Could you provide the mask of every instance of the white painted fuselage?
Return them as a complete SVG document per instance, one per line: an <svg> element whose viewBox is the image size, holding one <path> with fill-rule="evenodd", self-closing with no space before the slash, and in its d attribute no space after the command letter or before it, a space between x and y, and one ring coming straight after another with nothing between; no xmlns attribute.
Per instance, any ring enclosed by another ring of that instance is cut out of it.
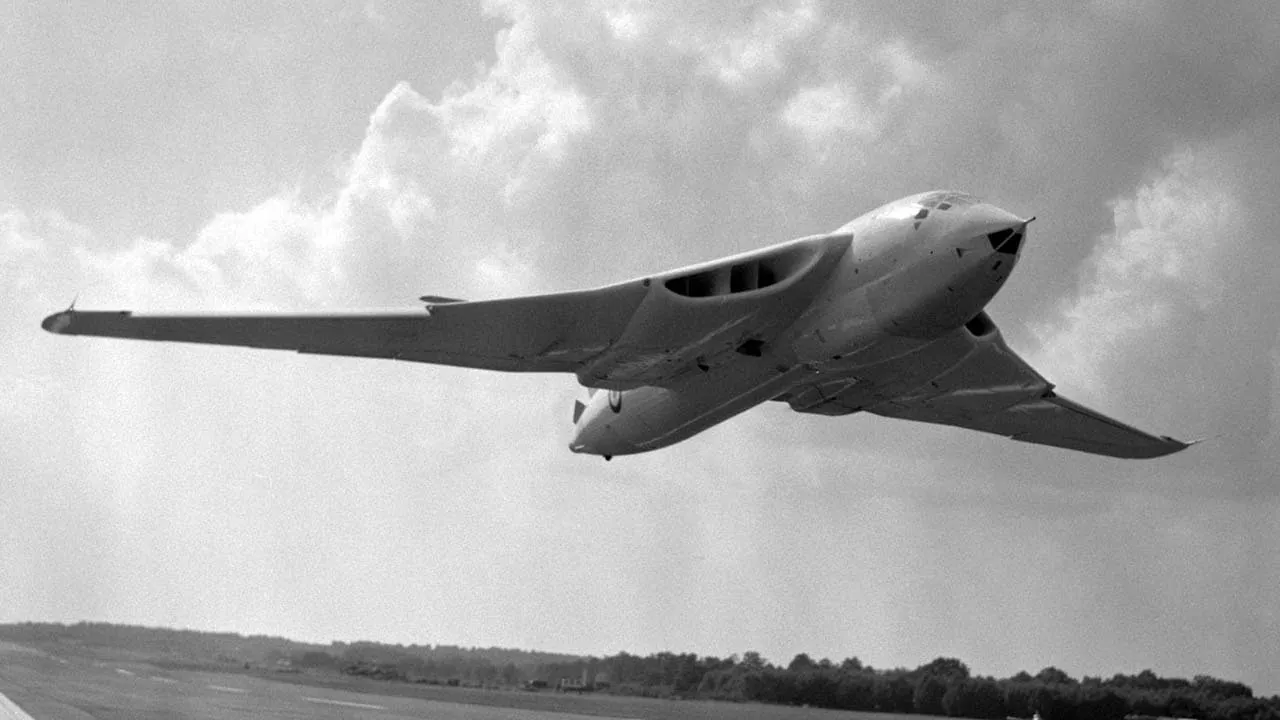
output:
<svg viewBox="0 0 1280 720"><path fill-rule="evenodd" d="M678 323L684 309L724 307L754 294L778 292L779 306L791 308L782 325L762 339L734 333L733 328L715 327L706 331L726 337L723 354L705 354L706 334L697 339L702 356L686 358L676 346L636 353L643 341L634 340L630 355L651 358L651 362L687 363L690 369L667 383L635 387L594 381L590 367L578 375L583 384L598 387L577 415L572 451L606 456L645 452L675 444L767 400L814 385L815 376L844 398L865 396L866 405L926 383L951 368L964 353L963 344L981 342L982 329L974 324L1015 267L1029 220L959 193L934 192L911 196L868 212L831 233L675 272L655 280L651 296L653 324ZM730 295L711 288L689 296L694 281L710 286L727 283L755 266L740 259L770 256L789 253L796 286L810 288L802 293L792 292L788 282ZM608 367L610 379L620 377L617 365ZM642 316L635 326L646 327Z"/></svg>

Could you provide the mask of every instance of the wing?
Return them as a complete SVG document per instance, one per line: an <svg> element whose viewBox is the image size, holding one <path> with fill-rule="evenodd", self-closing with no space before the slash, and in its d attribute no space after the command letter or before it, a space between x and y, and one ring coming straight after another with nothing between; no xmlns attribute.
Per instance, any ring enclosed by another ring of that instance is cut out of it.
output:
<svg viewBox="0 0 1280 720"><path fill-rule="evenodd" d="M868 408L871 412L890 417L957 426L1005 436L1015 440L1122 458L1153 458L1183 450L1189 445L1166 436L1154 436L1057 395L1048 382L1007 346L991 323L989 334L977 342L977 348L956 366L917 391Z"/></svg>
<svg viewBox="0 0 1280 720"><path fill-rule="evenodd" d="M46 317L42 327L55 333L287 349L305 353L372 357L510 371L574 372L583 385L619 390L672 383L681 376L736 361L740 355L762 355L812 301L852 241L848 234L834 234L802 238L758 251L591 290L474 302L424 295L427 311L384 314L306 315L161 315L69 310Z"/></svg>
<svg viewBox="0 0 1280 720"><path fill-rule="evenodd" d="M56 334L99 336L293 350L302 353L381 358L507 371L544 372L572 372L609 347L624 331L647 291L638 281L591 290L477 302L448 301L417 312L342 314L168 315L135 314L127 311L65 311L47 317L41 327Z"/></svg>
<svg viewBox="0 0 1280 720"><path fill-rule="evenodd" d="M1050 383L1007 346L993 323L984 314L951 337L934 344L936 349L905 361L912 367L895 367L890 363L810 387L796 389L782 398L799 411L826 414L845 414L861 409L887 417L956 426L1009 437L1015 440L1122 458L1153 458L1180 451L1189 445L1166 436L1154 436L1057 395ZM927 369L910 380L911 390L894 383L910 375L922 365Z"/></svg>

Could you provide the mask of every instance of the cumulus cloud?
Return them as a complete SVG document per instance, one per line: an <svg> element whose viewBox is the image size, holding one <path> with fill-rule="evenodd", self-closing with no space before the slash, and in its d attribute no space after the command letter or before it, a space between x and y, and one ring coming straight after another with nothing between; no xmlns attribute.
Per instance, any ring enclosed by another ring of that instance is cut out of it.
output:
<svg viewBox="0 0 1280 720"><path fill-rule="evenodd" d="M1041 325L1036 329L1041 345L1038 357L1040 366L1098 400L1122 391L1123 376L1106 378L1105 373L1117 373L1118 362L1152 349L1152 342L1181 339L1194 332L1196 318L1216 310L1227 294L1229 265L1239 261L1236 240L1246 229L1245 221L1220 162L1208 152L1181 151L1167 159L1158 177L1113 203L1115 232L1100 239L1085 264L1080 292L1061 308L1062 322L1053 326Z"/></svg>
<svg viewBox="0 0 1280 720"><path fill-rule="evenodd" d="M1149 181L1112 203L1115 231L1101 238L1081 269L1079 291L1061 303L1053 317L1032 327L1040 345L1030 357L1045 374L1097 406L1140 412L1151 421L1215 439L1196 451L1220 459L1275 459L1268 437L1274 434L1274 394L1263 391L1276 379L1269 358L1277 341L1275 312L1280 302L1259 290L1274 281L1280 266L1265 228L1276 219L1272 205L1254 201L1258 176L1248 172L1234 147L1239 138L1219 145L1174 150ZM1240 490L1270 492L1271 475L1258 475L1250 464L1231 474Z"/></svg>

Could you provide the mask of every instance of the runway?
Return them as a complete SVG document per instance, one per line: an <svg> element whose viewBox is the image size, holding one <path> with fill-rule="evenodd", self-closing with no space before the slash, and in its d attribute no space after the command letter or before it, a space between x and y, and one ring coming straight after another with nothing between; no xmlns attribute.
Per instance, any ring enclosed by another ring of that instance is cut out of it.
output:
<svg viewBox="0 0 1280 720"><path fill-rule="evenodd" d="M617 720L617 716L567 713L445 702L405 696L387 695L284 682L248 674L170 670L140 661L105 660L74 655L63 657L12 643L0 643L0 720L109 720L144 717L175 717L220 720L231 718L366 718L382 720L405 718L440 720Z"/></svg>
<svg viewBox="0 0 1280 720"><path fill-rule="evenodd" d="M200 720L228 720L232 718L335 718L379 720L417 719L442 720L891 720L909 717L783 706L696 701L676 701L622 696L543 693L417 685L335 675L287 674L228 667L224 670L189 669L137 654L53 643L32 647L0 641L0 720L135 720L139 718L192 718Z"/></svg>
<svg viewBox="0 0 1280 720"><path fill-rule="evenodd" d="M0 694L0 720L33 720L29 714L27 713L15 703L2 694Z"/></svg>

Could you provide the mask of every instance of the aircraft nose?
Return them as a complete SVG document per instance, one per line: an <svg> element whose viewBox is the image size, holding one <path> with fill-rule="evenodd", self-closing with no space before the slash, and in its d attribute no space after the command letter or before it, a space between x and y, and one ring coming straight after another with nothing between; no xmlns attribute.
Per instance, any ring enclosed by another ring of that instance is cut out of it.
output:
<svg viewBox="0 0 1280 720"><path fill-rule="evenodd" d="M964 219L964 235L983 245L989 245L991 251L1014 256L1018 255L1023 241L1026 235L1026 227L1035 217L1024 219L1012 213L989 204L981 204L971 209Z"/></svg>
<svg viewBox="0 0 1280 720"><path fill-rule="evenodd" d="M590 441L587 436L586 427L589 423L580 423L575 428L573 436L569 444L569 448L573 453L588 454L593 454Z"/></svg>
<svg viewBox="0 0 1280 720"><path fill-rule="evenodd" d="M585 418L575 429L573 437L569 444L569 449L575 453L603 456L607 461L615 455L635 453L635 447L621 439L614 430L599 422L593 422Z"/></svg>
<svg viewBox="0 0 1280 720"><path fill-rule="evenodd" d="M993 252L1017 256L1026 234L1025 228L1029 220L1018 225L993 232L986 235Z"/></svg>
<svg viewBox="0 0 1280 720"><path fill-rule="evenodd" d="M572 452L582 454L611 455L607 436L608 430L593 422L588 418L581 422L575 427L574 434L569 444L569 448Z"/></svg>
<svg viewBox="0 0 1280 720"><path fill-rule="evenodd" d="M987 233L1017 225L1024 224L1031 220L1025 220L1012 213L988 203L981 203L970 208L964 219L966 224L976 231Z"/></svg>

